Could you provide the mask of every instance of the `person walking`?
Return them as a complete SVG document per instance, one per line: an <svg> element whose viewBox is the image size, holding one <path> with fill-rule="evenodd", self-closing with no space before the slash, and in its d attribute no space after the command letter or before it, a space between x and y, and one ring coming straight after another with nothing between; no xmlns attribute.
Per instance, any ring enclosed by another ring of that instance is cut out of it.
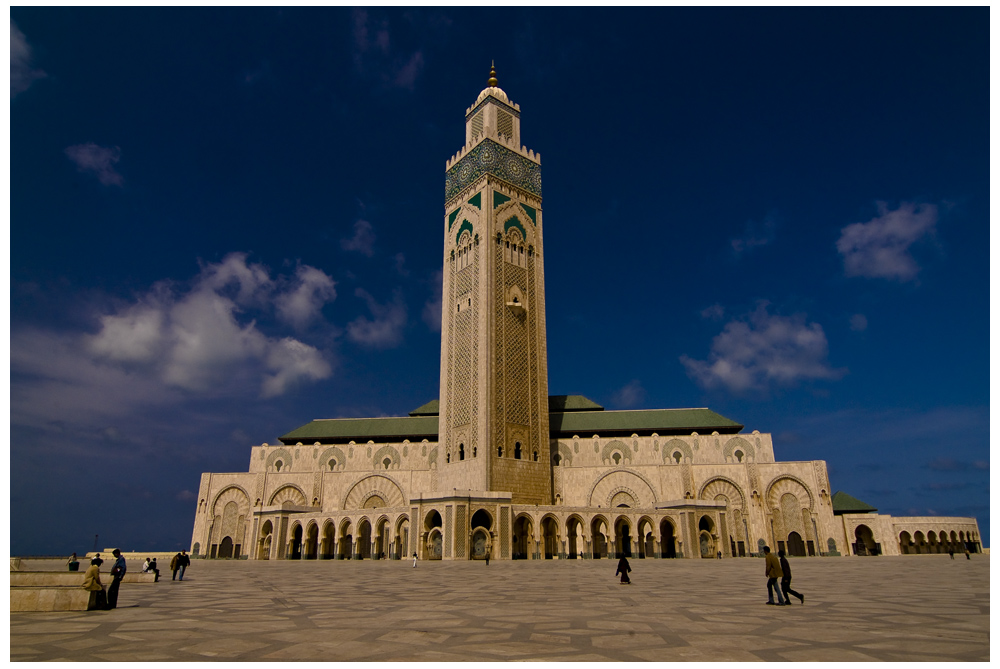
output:
<svg viewBox="0 0 1000 669"><path fill-rule="evenodd" d="M107 595L108 601L108 608L113 609L117 607L120 584L127 570L125 558L121 554L120 550L116 548L112 553L116 560L111 570L112 582L108 589Z"/></svg>
<svg viewBox="0 0 1000 669"><path fill-rule="evenodd" d="M790 566L785 556L785 550L778 550L779 561L782 572L781 583L781 590L784 595L786 602L790 603L790 599L789 595L793 595L799 599L800 603L804 604L804 595L791 589L790 584L792 578Z"/></svg>
<svg viewBox="0 0 1000 669"><path fill-rule="evenodd" d="M620 584L630 584L631 582L628 574L631 570L629 563L626 557L622 556L619 561L618 566L616 571L616 575L621 574Z"/></svg>
<svg viewBox="0 0 1000 669"><path fill-rule="evenodd" d="M485 552L485 558L486 566L489 566L490 560L490 555L491 551L488 547Z"/></svg>
<svg viewBox="0 0 1000 669"><path fill-rule="evenodd" d="M768 600L765 604L782 606L788 604L783 597L777 582L782 576L781 566L778 557L771 553L769 547L765 545L763 549L765 556L765 574L767 578L767 582ZM777 602L774 601L776 594Z"/></svg>
<svg viewBox="0 0 1000 669"><path fill-rule="evenodd" d="M413 568L416 568L417 564L417 559L418 559L416 551L415 553L414 551L412 556L413 558Z"/></svg>
<svg viewBox="0 0 1000 669"><path fill-rule="evenodd" d="M178 564L179 566L179 576L178 580L182 581L183 579L186 568L190 565L190 558L187 556L186 551L182 550L180 555Z"/></svg>
<svg viewBox="0 0 1000 669"><path fill-rule="evenodd" d="M181 556L178 552L171 560L169 567L172 573L172 581L176 579L177 574Z"/></svg>

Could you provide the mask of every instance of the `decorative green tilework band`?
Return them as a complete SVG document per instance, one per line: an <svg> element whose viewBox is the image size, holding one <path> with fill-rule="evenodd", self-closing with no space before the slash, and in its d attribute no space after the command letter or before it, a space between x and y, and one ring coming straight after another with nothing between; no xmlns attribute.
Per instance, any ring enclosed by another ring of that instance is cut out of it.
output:
<svg viewBox="0 0 1000 669"><path fill-rule="evenodd" d="M459 209L457 209L449 215L449 220L448 224L449 230L449 232L451 228L460 211L460 207Z"/></svg>
<svg viewBox="0 0 1000 669"><path fill-rule="evenodd" d="M517 227L521 233L523 239L527 240L526 230L516 216L510 218L506 221L504 225L504 230L506 234L510 227Z"/></svg>
<svg viewBox="0 0 1000 669"><path fill-rule="evenodd" d="M467 203L479 209L482 209L481 203L481 199L482 193L478 193L469 200Z"/></svg>
<svg viewBox="0 0 1000 669"><path fill-rule="evenodd" d="M463 219L462 223L456 235L456 245L461 237L463 231L468 230L471 236L473 233L473 227L468 220Z"/></svg>
<svg viewBox="0 0 1000 669"><path fill-rule="evenodd" d="M533 208L526 205L525 206L522 202L521 206L525 211L527 215L531 218L533 224L537 226L536 215L536 210Z"/></svg>
<svg viewBox="0 0 1000 669"><path fill-rule="evenodd" d="M511 200L511 198L504 195L494 190L494 208L495 208Z"/></svg>
<svg viewBox="0 0 1000 669"><path fill-rule="evenodd" d="M495 176L513 185L541 198L542 194L540 165L505 147L489 139L484 139L446 172L446 186L445 201L449 201L465 188L487 173Z"/></svg>

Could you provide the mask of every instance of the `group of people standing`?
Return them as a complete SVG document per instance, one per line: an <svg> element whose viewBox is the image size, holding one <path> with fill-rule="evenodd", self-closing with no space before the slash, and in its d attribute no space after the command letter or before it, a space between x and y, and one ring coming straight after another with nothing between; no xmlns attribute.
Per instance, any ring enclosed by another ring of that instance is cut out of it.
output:
<svg viewBox="0 0 1000 669"><path fill-rule="evenodd" d="M100 578L100 567L103 561L98 552L92 560L90 566L86 571L82 587L86 590L97 593L97 609L102 610L109 610L117 607L120 584L127 571L126 561L119 549L115 549L111 552L116 559L110 571L112 582L106 589ZM190 557L182 550L171 559L170 566L172 573L172 580L182 580L186 569L190 564ZM151 573L155 574L154 583L159 581L159 570L155 558L147 558L142 567L142 573ZM67 562L70 571L78 570L79 563L75 552Z"/></svg>
<svg viewBox="0 0 1000 669"><path fill-rule="evenodd" d="M97 608L101 610L110 610L117 607L120 583L127 571L126 562L119 549L115 549L111 552L116 559L111 569L112 582L106 592L101 581L99 570L103 561L98 553L92 560L90 566L86 571L83 584L83 589L97 593Z"/></svg>

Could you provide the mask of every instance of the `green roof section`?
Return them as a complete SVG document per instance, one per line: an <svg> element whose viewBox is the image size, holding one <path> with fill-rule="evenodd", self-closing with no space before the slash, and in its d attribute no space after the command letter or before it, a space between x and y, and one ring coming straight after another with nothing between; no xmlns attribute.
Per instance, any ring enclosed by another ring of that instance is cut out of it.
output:
<svg viewBox="0 0 1000 669"><path fill-rule="evenodd" d="M317 441L324 444L333 443L347 443L351 441L358 443L364 443L370 440L378 443L389 442L399 442L405 439L418 442L424 439L436 441L438 437L438 416L416 416L410 417L327 419L315 420L294 430L278 438L284 445L298 443L311 444Z"/></svg>
<svg viewBox="0 0 1000 669"><path fill-rule="evenodd" d="M838 491L833 496L831 500L833 511L835 515L840 515L848 513L876 513L878 509L842 491Z"/></svg>
<svg viewBox="0 0 1000 669"><path fill-rule="evenodd" d="M414 410L409 412L409 416L439 416L439 399L434 399Z"/></svg>
<svg viewBox="0 0 1000 669"><path fill-rule="evenodd" d="M708 434L714 431L727 434L736 434L745 427L706 408L687 409L635 410L609 411L571 411L550 413L550 436L559 436L603 434L639 434L644 436L654 433L661 435L681 435L696 432Z"/></svg>
<svg viewBox="0 0 1000 669"><path fill-rule="evenodd" d="M494 193L494 208L495 208L511 200L511 198L497 191L493 191Z"/></svg>
<svg viewBox="0 0 1000 669"><path fill-rule="evenodd" d="M449 232L451 228L461 209L461 207L452 212L449 216L449 223L448 221Z"/></svg>
<svg viewBox="0 0 1000 669"><path fill-rule="evenodd" d="M548 397L549 412L599 411L603 411L604 407L581 395L557 395Z"/></svg>
<svg viewBox="0 0 1000 669"><path fill-rule="evenodd" d="M533 208L522 203L521 205L527 214L531 219L533 224L537 225L536 216L536 210Z"/></svg>
<svg viewBox="0 0 1000 669"><path fill-rule="evenodd" d="M479 209L482 209L481 204L481 200L482 192L479 192L471 198L467 203Z"/></svg>
<svg viewBox="0 0 1000 669"><path fill-rule="evenodd" d="M577 435L585 438L597 433L603 436L658 435L688 435L694 432L709 434L714 431L724 434L736 434L745 427L706 408L607 411L600 405L581 395L549 396L549 411L550 437L555 438ZM435 399L410 412L408 417L321 419L312 421L278 438L284 444L311 444L317 442L328 444L364 443L371 441L378 443L422 440L437 441L438 437L440 402ZM869 512L875 509L843 493L838 493L834 498L834 511L837 512L837 501L840 495L854 504L847 512Z"/></svg>

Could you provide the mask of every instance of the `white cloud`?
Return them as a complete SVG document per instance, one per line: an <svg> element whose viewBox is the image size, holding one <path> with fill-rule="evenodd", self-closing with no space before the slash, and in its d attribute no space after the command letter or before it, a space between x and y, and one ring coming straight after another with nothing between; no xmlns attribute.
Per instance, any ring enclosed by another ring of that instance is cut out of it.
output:
<svg viewBox="0 0 1000 669"><path fill-rule="evenodd" d="M332 372L331 366L317 349L302 342L286 337L270 347L266 364L275 373L266 377L261 390L262 397L268 398L284 394L289 388L303 381L310 380L315 381L329 377Z"/></svg>
<svg viewBox="0 0 1000 669"><path fill-rule="evenodd" d="M739 256L743 253L757 247L768 245L774 240L776 225L776 221L773 214L768 214L761 222L749 221L745 224L743 237L731 239L730 243L735 255Z"/></svg>
<svg viewBox="0 0 1000 669"><path fill-rule="evenodd" d="M850 321L850 330L859 332L867 330L868 322L866 316L859 313L851 316Z"/></svg>
<svg viewBox="0 0 1000 669"><path fill-rule="evenodd" d="M614 393L612 400L615 406L625 409L632 408L641 404L645 398L646 392L641 383L638 379L634 379Z"/></svg>
<svg viewBox="0 0 1000 669"><path fill-rule="evenodd" d="M26 37L19 29L13 21L10 21L10 94L12 99L29 88L33 82L47 76L45 72L34 67L31 47L28 43Z"/></svg>
<svg viewBox="0 0 1000 669"><path fill-rule="evenodd" d="M432 298L425 303L422 314L422 319L431 331L440 332L442 321L442 291L443 277L442 270L437 270L432 277L431 281L432 287Z"/></svg>
<svg viewBox="0 0 1000 669"><path fill-rule="evenodd" d="M298 284L293 290L277 296L274 301L277 313L281 319L299 329L303 328L320 316L323 306L336 298L335 283L332 278L320 270L310 266L302 265L297 268L296 276Z"/></svg>
<svg viewBox="0 0 1000 669"><path fill-rule="evenodd" d="M234 285L238 288L234 298L240 305L248 305L263 298L273 286L268 269L261 264L247 264L247 253L229 253L220 263L210 263L203 266L201 275L197 278L198 289L206 289L215 292L223 292Z"/></svg>
<svg viewBox="0 0 1000 669"><path fill-rule="evenodd" d="M368 257L372 257L374 253L375 234L371 225L368 221L361 219L354 223L354 237L341 239L341 247L345 250L358 252Z"/></svg>
<svg viewBox="0 0 1000 669"><path fill-rule="evenodd" d="M362 316L349 323L347 327L348 336L352 341L371 348L388 348L399 344L402 340L402 332L407 320L407 310L400 291L395 291L391 302L383 305L376 302L374 298L365 290L358 288L355 292L356 296L365 300L374 318L371 320Z"/></svg>
<svg viewBox="0 0 1000 669"><path fill-rule="evenodd" d="M98 335L84 337L90 350L99 357L122 362L148 362L160 353L164 340L164 313L157 307L144 304L138 304L128 308L121 315L105 315L100 317L101 330Z"/></svg>
<svg viewBox="0 0 1000 669"><path fill-rule="evenodd" d="M762 302L754 312L726 324L722 332L713 339L710 355L707 361L695 360L683 354L680 359L690 377L705 388L711 389L721 387L737 393L752 390L765 390L773 385L788 386L807 380L831 380L841 378L847 371L831 369L827 362L828 344L822 327L817 323L807 323L804 314L787 317L767 313L767 302Z"/></svg>
<svg viewBox="0 0 1000 669"><path fill-rule="evenodd" d="M81 336L82 354L110 367L136 368L168 387L179 388L192 393L209 393L243 378L258 382L265 398L281 394L301 381L328 378L333 370L320 351L296 339L265 336L246 315L249 309L264 310L272 297L279 316L292 324L303 324L316 317L323 303L334 296L332 280L323 272L305 265L297 269L297 285L290 292L275 294L275 286L289 282L272 280L265 266L248 263L245 254L232 253L218 263L206 264L187 291L179 291L162 282L132 305L99 317L100 329L96 334Z"/></svg>
<svg viewBox="0 0 1000 669"><path fill-rule="evenodd" d="M890 211L886 203L878 202L879 215L866 223L854 223L843 228L836 247L844 259L845 274L849 277L855 276L892 279L900 281L909 281L916 278L919 268L909 251L912 244L932 231L937 221L937 207L932 204L901 203L898 209Z"/></svg>
<svg viewBox="0 0 1000 669"><path fill-rule="evenodd" d="M118 147L102 147L93 143L86 143L67 147L65 153L70 160L76 164L79 171L96 175L100 182L104 185L110 185L123 186L123 177L115 170L114 165L120 161L121 152Z"/></svg>

